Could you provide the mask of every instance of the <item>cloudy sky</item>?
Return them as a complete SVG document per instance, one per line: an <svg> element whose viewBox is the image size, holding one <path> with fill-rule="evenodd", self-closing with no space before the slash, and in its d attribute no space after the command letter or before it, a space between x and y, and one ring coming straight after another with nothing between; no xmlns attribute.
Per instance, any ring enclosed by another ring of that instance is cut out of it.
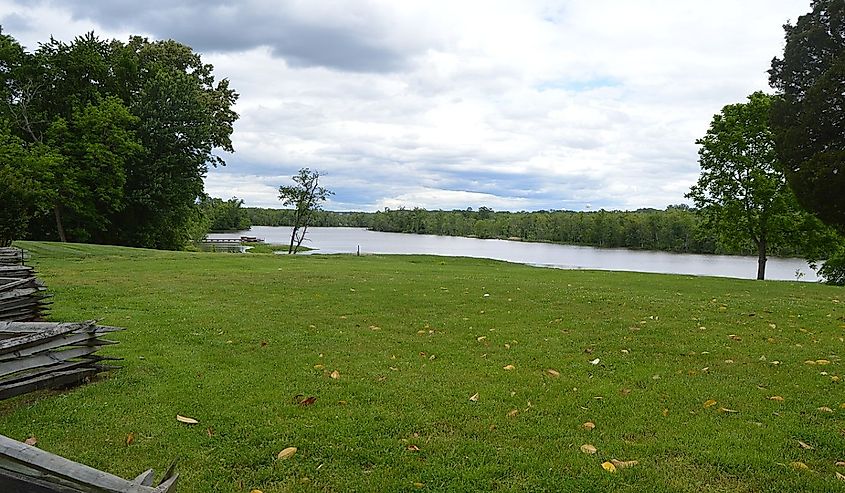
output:
<svg viewBox="0 0 845 493"><path fill-rule="evenodd" d="M125 40L132 33L156 39L172 38L194 47L241 95L236 108L240 116L233 138L236 154L225 156L228 166L210 171L205 185L211 196L243 198L250 206L278 207L277 188L302 166L322 171L325 185L337 193L326 207L333 210L368 210L416 206L437 209L492 207L497 210L661 208L686 201L683 196L698 175L696 139L704 134L714 113L756 90L768 90L766 69L783 48L782 24L810 10L810 0L549 0L345 0L61 0L0 0L0 25L31 50L51 35L64 41L88 31Z"/></svg>

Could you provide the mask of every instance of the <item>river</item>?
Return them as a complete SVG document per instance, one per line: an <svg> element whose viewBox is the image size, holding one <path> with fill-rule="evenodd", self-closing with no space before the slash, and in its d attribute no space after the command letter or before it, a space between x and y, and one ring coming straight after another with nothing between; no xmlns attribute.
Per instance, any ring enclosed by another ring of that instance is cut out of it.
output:
<svg viewBox="0 0 845 493"><path fill-rule="evenodd" d="M753 279L756 275L757 262L756 257L691 254L601 248L504 240L377 232L359 228L309 228L307 238L303 245L316 249L318 253L355 253L359 247L362 254L422 254L486 258L545 267L568 269L588 269L698 275ZM803 259L770 257L767 264L766 278L774 280L818 281L816 274ZM256 236L270 243L288 244L291 228L256 226L247 231L228 234L210 234L210 238L236 238L242 235Z"/></svg>

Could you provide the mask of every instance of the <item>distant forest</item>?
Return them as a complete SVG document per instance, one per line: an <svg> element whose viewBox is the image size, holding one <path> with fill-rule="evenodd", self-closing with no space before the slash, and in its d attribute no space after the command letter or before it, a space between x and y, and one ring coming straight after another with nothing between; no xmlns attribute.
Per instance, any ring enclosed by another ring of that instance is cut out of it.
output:
<svg viewBox="0 0 845 493"><path fill-rule="evenodd" d="M315 227L361 227L376 231L520 240L613 248L624 248L685 253L756 254L751 243L741 248L728 249L718 243L716 237L704 227L704 220L686 205L668 206L665 210L643 209L632 211L609 211L603 210L586 212L560 211L515 212L495 211L489 208L444 211L440 210L410 209L386 210L373 213L317 211L311 225ZM253 226L291 226L293 210L243 208ZM779 256L802 256L805 252L793 248L770 252Z"/></svg>

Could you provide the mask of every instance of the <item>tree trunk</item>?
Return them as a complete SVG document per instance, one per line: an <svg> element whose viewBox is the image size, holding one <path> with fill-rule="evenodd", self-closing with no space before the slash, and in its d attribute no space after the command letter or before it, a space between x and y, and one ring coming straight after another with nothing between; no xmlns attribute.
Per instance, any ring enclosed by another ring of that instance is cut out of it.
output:
<svg viewBox="0 0 845 493"><path fill-rule="evenodd" d="M61 242L67 242L67 239L63 225L61 215L60 206L57 202L54 206L54 213L56 221L57 231Z"/></svg>
<svg viewBox="0 0 845 493"><path fill-rule="evenodd" d="M767 259L766 253L767 247L767 243L765 237L757 241L758 253L758 259L757 280L764 280L765 276L766 265Z"/></svg>
<svg viewBox="0 0 845 493"><path fill-rule="evenodd" d="M296 253L294 251L294 244L298 227L298 225L294 225L292 231L292 233L289 246L288 254Z"/></svg>

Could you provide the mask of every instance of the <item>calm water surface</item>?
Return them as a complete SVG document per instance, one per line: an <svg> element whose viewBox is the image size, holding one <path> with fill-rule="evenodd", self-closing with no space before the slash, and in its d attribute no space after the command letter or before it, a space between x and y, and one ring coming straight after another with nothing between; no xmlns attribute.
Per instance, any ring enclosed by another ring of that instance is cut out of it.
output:
<svg viewBox="0 0 845 493"><path fill-rule="evenodd" d="M484 258L562 269L591 269L716 276L752 279L756 277L756 257L687 254L600 248L502 240L377 232L359 228L310 228L304 246L318 249L318 253L355 253L359 247L362 254L422 254ZM768 258L766 279L784 280L818 281L817 277L804 260L789 258ZM247 231L229 234L211 234L213 238L236 238L242 235L256 236L270 243L288 244L292 228L257 226Z"/></svg>

